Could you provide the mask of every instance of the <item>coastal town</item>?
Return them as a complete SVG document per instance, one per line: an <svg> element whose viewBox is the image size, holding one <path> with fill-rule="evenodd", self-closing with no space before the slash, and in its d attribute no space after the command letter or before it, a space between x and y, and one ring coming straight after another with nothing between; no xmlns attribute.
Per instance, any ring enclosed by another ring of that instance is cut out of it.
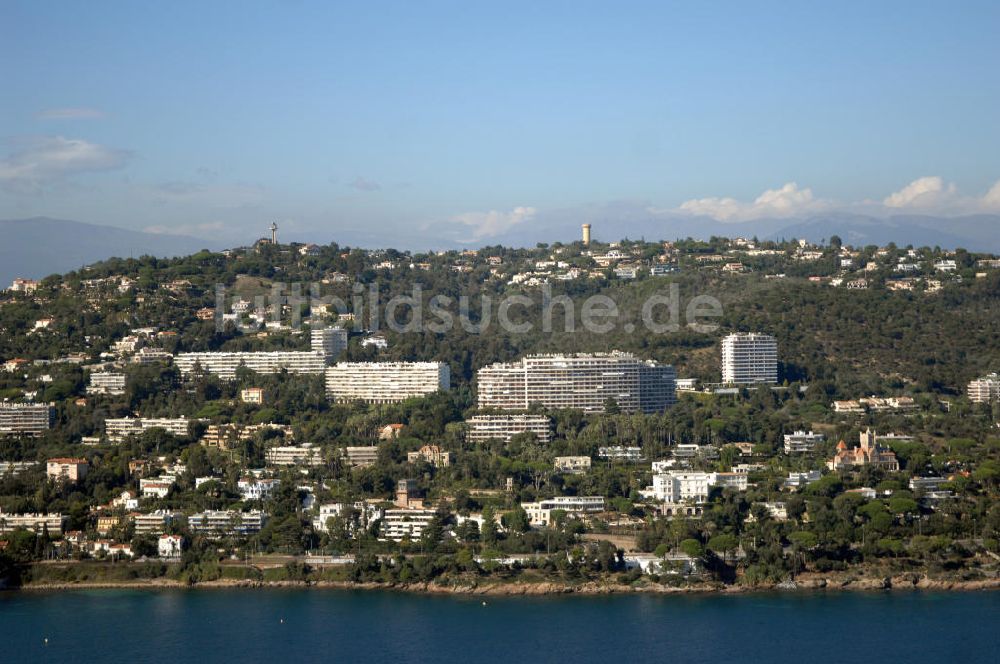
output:
<svg viewBox="0 0 1000 664"><path fill-rule="evenodd" d="M1000 289L1000 258L929 248L735 239L597 242L588 223L577 241L516 250L501 247L425 253L280 243L274 223L251 247L174 259L113 259L41 281L17 278L0 298L0 575L8 585L318 582L468 588L495 586L658 588L753 587L894 579L995 584L1000 573L1000 382L995 295ZM420 292L429 297L474 298L473 314L437 330L420 309ZM575 318L595 311L585 299L601 298L601 324ZM487 299L502 303L491 327Z"/></svg>
<svg viewBox="0 0 1000 664"><path fill-rule="evenodd" d="M376 663L696 664L734 658L765 664L994 664L1000 660L1000 31L1000 2L328 2L78 2L0 1L2 90L0 145L0 664L122 662L224 664L262 661Z"/></svg>

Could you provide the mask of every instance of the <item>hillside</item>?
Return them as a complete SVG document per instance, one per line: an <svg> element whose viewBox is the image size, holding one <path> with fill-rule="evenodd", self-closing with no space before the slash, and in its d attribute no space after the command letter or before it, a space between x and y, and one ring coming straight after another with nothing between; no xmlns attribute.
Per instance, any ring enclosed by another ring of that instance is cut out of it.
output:
<svg viewBox="0 0 1000 664"><path fill-rule="evenodd" d="M344 557L337 580L351 583L468 582L503 579L564 584L597 579L662 588L709 583L758 587L804 574L848 573L875 579L915 574L944 581L996 583L1000 530L1000 442L995 435L1000 403L966 395L967 383L1000 367L1000 260L966 252L714 239L710 242L575 244L521 250L501 247L427 254L264 243L223 253L205 251L175 259L111 259L42 282L34 291L0 294L0 392L8 435L0 435L0 510L11 527L0 533L0 580L84 582L73 560L171 557L156 548L167 525L182 556L172 566L130 562L127 573L191 584L223 578L223 560L249 561L250 553L286 556L279 573L262 561L239 566L239 580L318 580L305 552ZM486 401L484 365L547 354L587 353L587 358L551 357L551 368L599 363L600 379L582 369L546 375L557 396L591 401ZM757 331L776 339L778 383L719 388L721 338L735 331ZM634 388L619 381L634 360L592 354L619 350L673 367L699 385L675 392L667 378L649 410L627 400L649 375L672 376L672 372L643 365ZM344 326L315 336L342 342L315 366L271 362L313 347L315 328ZM474 437L478 419L541 423ZM688 306L697 297L721 307L718 316L696 319ZM588 302L614 303L617 313L584 322ZM658 329L675 292L680 328ZM472 316L443 326L446 317L465 296ZM542 302L547 293L560 301L548 330ZM218 369L234 350L246 353L232 372ZM649 321L641 313L656 300L661 305ZM521 556L511 568L497 562L499 556Z"/></svg>

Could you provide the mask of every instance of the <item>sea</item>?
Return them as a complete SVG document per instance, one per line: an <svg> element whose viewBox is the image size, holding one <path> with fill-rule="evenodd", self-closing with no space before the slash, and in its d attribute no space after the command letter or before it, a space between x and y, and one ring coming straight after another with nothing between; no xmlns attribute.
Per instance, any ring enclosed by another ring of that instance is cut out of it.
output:
<svg viewBox="0 0 1000 664"><path fill-rule="evenodd" d="M564 662L693 662L826 664L866 662L919 664L1000 663L1000 592L935 593L918 591L657 596L653 595L508 597L434 596L391 592L312 589L214 589L210 590L78 590L58 592L0 592L0 662L161 662L178 663L226 662L290 664L294 662Z"/></svg>

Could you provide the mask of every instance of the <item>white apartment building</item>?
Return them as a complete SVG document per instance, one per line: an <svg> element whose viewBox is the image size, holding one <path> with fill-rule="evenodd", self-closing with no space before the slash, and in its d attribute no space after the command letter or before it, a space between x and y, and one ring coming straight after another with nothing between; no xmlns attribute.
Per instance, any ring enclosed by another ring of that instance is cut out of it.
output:
<svg viewBox="0 0 1000 664"><path fill-rule="evenodd" d="M480 443L492 439L499 439L508 442L517 434L528 432L534 434L540 444L550 443L552 436L551 418L544 415L518 414L510 415L476 415L466 421L467 428L466 437L469 442Z"/></svg>
<svg viewBox="0 0 1000 664"><path fill-rule="evenodd" d="M369 403L393 403L450 388L450 370L448 364L441 362L350 362L336 364L326 370L326 391L329 399L339 402L361 401Z"/></svg>
<svg viewBox="0 0 1000 664"><path fill-rule="evenodd" d="M123 508L127 510L134 510L138 508L139 502L134 492L130 490L123 490L114 498L113 498L110 504L112 508Z"/></svg>
<svg viewBox="0 0 1000 664"><path fill-rule="evenodd" d="M363 348L372 347L379 349L386 349L388 346L388 342L385 336L379 335L373 335L366 337L361 341L361 345Z"/></svg>
<svg viewBox="0 0 1000 664"><path fill-rule="evenodd" d="M639 266L631 265L620 265L614 268L614 273L618 278L627 279L633 279L637 278L639 271Z"/></svg>
<svg viewBox="0 0 1000 664"><path fill-rule="evenodd" d="M866 407L874 411L897 410L912 410L920 407L912 397L907 396L885 397L879 397L871 396L858 399L859 405Z"/></svg>
<svg viewBox="0 0 1000 664"><path fill-rule="evenodd" d="M345 526L349 534L353 534L357 528L365 529L371 524L384 517L384 510L376 504L365 501L358 501L352 504L348 503L334 503L321 505L317 515L313 520L313 528L320 532L328 532L329 518L340 517L345 517ZM349 509L351 518L347 518Z"/></svg>
<svg viewBox="0 0 1000 664"><path fill-rule="evenodd" d="M653 474L668 472L672 470L680 469L677 460L672 459L665 460L653 461L651 467Z"/></svg>
<svg viewBox="0 0 1000 664"><path fill-rule="evenodd" d="M21 358L13 358L4 362L2 367L5 372L12 373L16 372L27 367L30 363L27 359Z"/></svg>
<svg viewBox="0 0 1000 664"><path fill-rule="evenodd" d="M671 452L671 456L675 459L688 461L696 459L712 460L719 458L719 449L712 445L701 445L693 443L681 443L674 446Z"/></svg>
<svg viewBox="0 0 1000 664"><path fill-rule="evenodd" d="M452 453L441 449L439 445L424 445L418 451L408 452L407 457L408 463L415 463L426 462L435 467L446 467L451 465L453 457Z"/></svg>
<svg viewBox="0 0 1000 664"><path fill-rule="evenodd" d="M818 444L822 444L825 440L825 436L821 433L807 432L798 430L793 433L784 435L784 444L783 448L785 454L804 453L809 453L813 452Z"/></svg>
<svg viewBox="0 0 1000 664"><path fill-rule="evenodd" d="M819 480L823 476L820 470L811 470L804 472L790 472L787 478L784 482L784 487L791 489L797 489L806 486L811 483Z"/></svg>
<svg viewBox="0 0 1000 664"><path fill-rule="evenodd" d="M12 282L11 288L7 289L13 292L30 293L35 291L39 285L39 281L22 278L15 278Z"/></svg>
<svg viewBox="0 0 1000 664"><path fill-rule="evenodd" d="M87 394L96 394L119 395L124 394L125 390L126 377L123 373L111 372L95 372L90 375L87 390Z"/></svg>
<svg viewBox="0 0 1000 664"><path fill-rule="evenodd" d="M73 483L77 482L85 478L89 470L89 464L86 458L78 458L58 457L48 459L46 463L46 472L47 478L57 481L67 481Z"/></svg>
<svg viewBox="0 0 1000 664"><path fill-rule="evenodd" d="M0 477L1 477L7 474L16 475L40 466L39 462L4 462L0 461Z"/></svg>
<svg viewBox="0 0 1000 664"><path fill-rule="evenodd" d="M157 534L165 532L172 523L179 521L182 516L180 512L164 510L159 510L144 514L136 514L134 520L135 532L138 534Z"/></svg>
<svg viewBox="0 0 1000 664"><path fill-rule="evenodd" d="M364 467L374 465L378 459L378 446L349 446L345 448L344 454L350 466L357 467Z"/></svg>
<svg viewBox="0 0 1000 664"><path fill-rule="evenodd" d="M306 466L317 466L322 465L323 461L320 448L315 447L308 443L297 446L278 446L267 449L265 453L266 464L278 466L291 466L295 465Z"/></svg>
<svg viewBox="0 0 1000 664"><path fill-rule="evenodd" d="M158 539L158 556L161 558L179 558L182 552L183 538L179 535L175 535L163 534Z"/></svg>
<svg viewBox="0 0 1000 664"><path fill-rule="evenodd" d="M716 487L725 487L740 491L746 490L748 483L747 474L735 473L705 472L670 470L663 472L653 473L653 486L643 492L651 497L669 503L677 503L684 502L701 503L707 500L712 489Z"/></svg>
<svg viewBox="0 0 1000 664"><path fill-rule="evenodd" d="M477 371L478 406L485 409L526 410L534 403L554 409L578 409L587 412L603 412L610 401L614 401L623 412L661 412L676 401L676 374L672 366L637 359L633 355L616 351L612 353L564 355L534 355L523 358L520 362L491 364Z"/></svg>
<svg viewBox="0 0 1000 664"><path fill-rule="evenodd" d="M179 418L110 418L105 420L105 435L109 442L120 442L131 436L137 436L153 428L161 428L178 437L187 437L189 433L189 425L192 421L183 416Z"/></svg>
<svg viewBox="0 0 1000 664"><path fill-rule="evenodd" d="M280 479L267 479L261 478L249 477L238 480L237 485L237 489L244 500L264 500L271 497L280 484Z"/></svg>
<svg viewBox="0 0 1000 664"><path fill-rule="evenodd" d="M651 266L649 270L652 276L665 276L678 271L678 269L675 265L667 264L656 264Z"/></svg>
<svg viewBox="0 0 1000 664"><path fill-rule="evenodd" d="M747 473L741 472L718 472L716 480L716 485L724 488L728 488L737 491L745 491L748 487L748 477Z"/></svg>
<svg viewBox="0 0 1000 664"><path fill-rule="evenodd" d="M326 357L328 361L333 361L347 348L348 340L348 334L347 330L339 327L326 327L311 330L311 351L321 353Z"/></svg>
<svg viewBox="0 0 1000 664"><path fill-rule="evenodd" d="M168 495L171 489L174 485L174 481L169 478L158 477L156 478L142 478L139 480L140 488L140 493L143 497L164 498Z"/></svg>
<svg viewBox="0 0 1000 664"><path fill-rule="evenodd" d="M148 365L158 363L167 363L173 359L173 354L159 349L147 348L142 348L131 358L131 362L135 364Z"/></svg>
<svg viewBox="0 0 1000 664"><path fill-rule="evenodd" d="M694 378L679 378L676 382L676 389L682 391L694 391L697 389L698 379Z"/></svg>
<svg viewBox="0 0 1000 664"><path fill-rule="evenodd" d="M132 558L134 555L130 544L115 543L112 540L103 539L94 541L89 544L89 552L92 556L96 556L102 551L106 553L106 557L110 559L117 560L125 558Z"/></svg>
<svg viewBox="0 0 1000 664"><path fill-rule="evenodd" d="M967 393L970 400L975 403L988 403L1000 399L1000 376L996 372L989 375L970 381L967 387Z"/></svg>
<svg viewBox="0 0 1000 664"><path fill-rule="evenodd" d="M229 380L235 379L237 369L241 366L260 374L272 374L286 371L291 374L312 375L322 374L327 367L327 357L322 352L308 351L275 351L271 352L202 352L180 353L173 360L183 374L188 375L200 367L202 371Z"/></svg>
<svg viewBox="0 0 1000 664"><path fill-rule="evenodd" d="M636 463L644 461L645 457L641 447L631 446L602 446L598 448L598 458L614 461L622 461L628 463Z"/></svg>
<svg viewBox="0 0 1000 664"><path fill-rule="evenodd" d="M550 525L552 512L556 510L562 510L568 514L577 516L582 514L603 512L605 508L605 501L603 496L558 496L531 503L521 503L521 507L525 510L532 525L546 527Z"/></svg>
<svg viewBox="0 0 1000 664"><path fill-rule="evenodd" d="M264 389L256 387L250 387L252 388L241 389L240 394L240 398L243 403L258 405L263 404L264 400Z"/></svg>
<svg viewBox="0 0 1000 664"><path fill-rule="evenodd" d="M942 477L912 477L909 482L909 488L914 491L922 491L926 492L931 491L936 491L940 490L941 485L948 481Z"/></svg>
<svg viewBox="0 0 1000 664"><path fill-rule="evenodd" d="M50 535L61 535L65 519L61 513L40 514L31 513L17 514L5 513L0 510L0 533L8 533L22 528L40 533L47 529Z"/></svg>
<svg viewBox="0 0 1000 664"><path fill-rule="evenodd" d="M34 436L40 435L51 427L54 411L52 405L48 404L0 402L0 435L19 434Z"/></svg>
<svg viewBox="0 0 1000 664"><path fill-rule="evenodd" d="M126 336L121 339L116 341L111 344L111 351L118 355L123 356L136 352L144 341L137 335L132 334Z"/></svg>
<svg viewBox="0 0 1000 664"><path fill-rule="evenodd" d="M274 431L279 432L285 441L291 442L294 436L294 431L291 426L272 423L265 423L249 425L242 425L234 423L208 425L199 443L208 447L217 447L225 450L232 449L240 442L252 440L258 433Z"/></svg>
<svg viewBox="0 0 1000 664"><path fill-rule="evenodd" d="M436 516L436 511L429 509L386 509L383 515L380 529L381 533L380 540L390 540L398 542L405 539L416 540L422 536L424 530Z"/></svg>
<svg viewBox="0 0 1000 664"><path fill-rule="evenodd" d="M592 461L589 456L563 456L554 458L554 467L556 471L569 474L585 474L591 467Z"/></svg>
<svg viewBox="0 0 1000 664"><path fill-rule="evenodd" d="M233 510L210 510L188 516L188 524L192 532L197 533L231 535L245 535L254 534L260 531L266 522L266 516L263 512L255 510L244 512Z"/></svg>
<svg viewBox="0 0 1000 664"><path fill-rule="evenodd" d="M726 336L722 341L722 378L724 383L736 384L777 383L777 348L776 339L770 335L754 333L736 333Z"/></svg>
<svg viewBox="0 0 1000 664"><path fill-rule="evenodd" d="M957 263L955 260L947 259L943 259L935 262L934 265L934 270L942 272L952 272L958 269Z"/></svg>
<svg viewBox="0 0 1000 664"><path fill-rule="evenodd" d="M753 507L762 507L766 512L769 518L779 521L786 521L788 518L787 503L778 501L765 501L767 502L754 503L751 508L751 511L747 518L747 522L754 522L756 519L753 513Z"/></svg>
<svg viewBox="0 0 1000 664"><path fill-rule="evenodd" d="M650 493L651 497L668 503L691 502L705 502L714 483L714 473L701 472L667 471L654 474Z"/></svg>

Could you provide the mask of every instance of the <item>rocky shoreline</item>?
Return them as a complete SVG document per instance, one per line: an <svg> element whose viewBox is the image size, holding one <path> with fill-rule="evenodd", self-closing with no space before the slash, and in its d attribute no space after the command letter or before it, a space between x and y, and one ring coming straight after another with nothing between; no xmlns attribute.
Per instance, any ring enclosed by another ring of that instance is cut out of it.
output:
<svg viewBox="0 0 1000 664"><path fill-rule="evenodd" d="M545 581L537 582L485 583L445 585L430 583L390 583L368 582L219 580L191 584L165 579L121 582L37 583L14 588L23 591L45 591L107 589L261 589L276 588L392 591L436 595L505 596L591 595L634 594L670 595L679 594L739 594L773 592L916 590L958 592L1000 590L1000 577L972 581L936 579L914 573L890 577L844 577L810 576L787 582L752 586L713 584L704 584L679 587L656 585L629 586L615 583L594 581L577 584L569 584Z"/></svg>

